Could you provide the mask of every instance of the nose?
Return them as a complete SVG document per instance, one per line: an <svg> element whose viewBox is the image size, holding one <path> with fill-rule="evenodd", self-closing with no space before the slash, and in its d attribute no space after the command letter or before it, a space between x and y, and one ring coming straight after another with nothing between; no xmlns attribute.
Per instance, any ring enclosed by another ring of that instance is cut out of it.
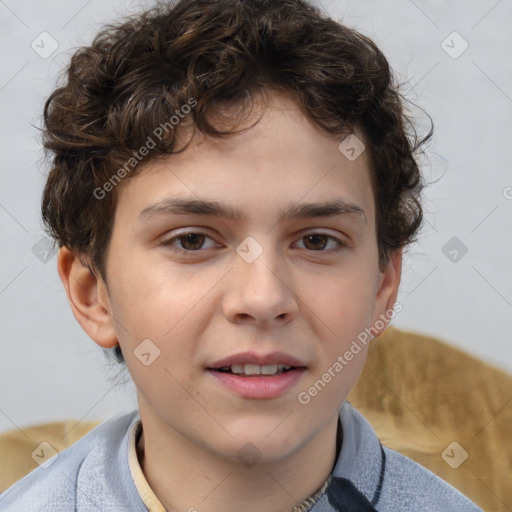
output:
<svg viewBox="0 0 512 512"><path fill-rule="evenodd" d="M285 325L298 315L298 299L294 291L293 277L290 272L286 270L284 261L275 250L265 247L262 252L254 261L250 262L237 254L234 259L234 266L227 276L226 286L223 301L223 311L227 319L234 323L251 323L261 326Z"/></svg>

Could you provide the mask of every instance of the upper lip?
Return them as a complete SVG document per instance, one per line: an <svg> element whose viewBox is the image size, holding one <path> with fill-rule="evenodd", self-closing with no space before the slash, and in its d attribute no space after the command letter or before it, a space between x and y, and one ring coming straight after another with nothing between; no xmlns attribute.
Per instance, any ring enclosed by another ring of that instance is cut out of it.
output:
<svg viewBox="0 0 512 512"><path fill-rule="evenodd" d="M267 354L257 354L253 352L243 352L226 357L208 366L211 369L217 369L234 365L249 364L253 364L262 366L267 365L279 364L297 367L305 367L306 365L296 358L288 354L281 352L274 352Z"/></svg>

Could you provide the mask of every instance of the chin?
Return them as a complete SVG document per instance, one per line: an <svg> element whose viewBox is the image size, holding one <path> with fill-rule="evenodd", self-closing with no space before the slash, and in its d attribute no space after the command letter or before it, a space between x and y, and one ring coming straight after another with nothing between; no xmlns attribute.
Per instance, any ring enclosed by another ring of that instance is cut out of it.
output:
<svg viewBox="0 0 512 512"><path fill-rule="evenodd" d="M233 436L227 442L224 453L230 453L232 458L239 460L246 456L258 458L262 462L266 462L271 463L276 462L288 456L298 450L307 440L306 432L303 435L289 424L280 428L279 423L274 421L270 427L268 422L259 423L253 422L248 426L239 425L238 432L228 429ZM293 435L290 433L293 428Z"/></svg>

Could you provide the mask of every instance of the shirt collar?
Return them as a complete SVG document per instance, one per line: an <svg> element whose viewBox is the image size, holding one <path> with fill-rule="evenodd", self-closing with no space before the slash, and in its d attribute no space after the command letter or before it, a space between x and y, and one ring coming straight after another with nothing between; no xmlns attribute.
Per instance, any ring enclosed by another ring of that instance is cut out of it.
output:
<svg viewBox="0 0 512 512"><path fill-rule="evenodd" d="M128 459L129 469L134 483L138 493L149 512L166 512L166 510L158 499L149 485L140 466L137 455L136 446L142 430L142 424L140 419L132 425L130 433L128 449Z"/></svg>
<svg viewBox="0 0 512 512"><path fill-rule="evenodd" d="M361 477L368 471L378 475L381 471L381 461L374 458L365 457L366 452L375 453L375 450L368 450L368 444L381 445L366 420L348 403L344 402L339 412L339 421L341 422L343 435L341 449L336 459L335 465L331 476L342 477L352 481L362 494L370 500L375 497L376 490L374 485L369 484L368 480ZM136 448L142 429L141 419L133 423L129 434L128 451L128 465L134 483L138 493L149 512L167 512L149 485L140 466ZM309 510L325 492L325 483L316 496L314 502L305 500L309 506L302 510ZM291 510L299 510L303 503ZM376 445L373 449L380 452ZM362 472L361 464L365 468Z"/></svg>

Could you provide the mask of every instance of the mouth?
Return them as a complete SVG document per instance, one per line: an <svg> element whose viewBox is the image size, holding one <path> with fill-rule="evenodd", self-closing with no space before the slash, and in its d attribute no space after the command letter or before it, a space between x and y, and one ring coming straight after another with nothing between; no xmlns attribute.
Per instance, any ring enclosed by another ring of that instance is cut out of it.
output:
<svg viewBox="0 0 512 512"><path fill-rule="evenodd" d="M266 399L279 397L295 387L303 374L307 369L306 365L299 360L287 354L277 352L265 355L260 355L253 353L247 352L230 356L214 363L206 368L207 372L226 389L238 396L255 399Z"/></svg>
<svg viewBox="0 0 512 512"><path fill-rule="evenodd" d="M207 368L211 370L243 377L260 376L268 377L277 376L287 372L295 370L298 367L282 364L264 365L250 364L237 364L229 366L225 366L218 368Z"/></svg>
<svg viewBox="0 0 512 512"><path fill-rule="evenodd" d="M206 369L223 373L228 373L239 376L276 376L299 368L305 369L306 365L298 359L288 354L281 352L275 352L267 354L259 354L252 352L243 352L226 357L208 366Z"/></svg>

